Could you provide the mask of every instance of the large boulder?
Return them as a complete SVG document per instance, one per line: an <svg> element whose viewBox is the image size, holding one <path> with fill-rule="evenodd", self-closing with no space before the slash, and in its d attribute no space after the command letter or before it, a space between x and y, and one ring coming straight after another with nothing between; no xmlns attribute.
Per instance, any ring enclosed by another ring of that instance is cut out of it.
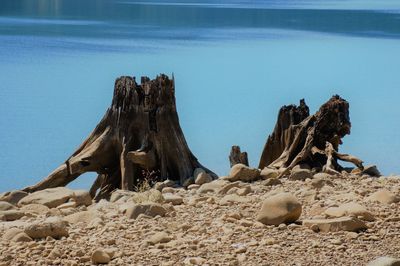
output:
<svg viewBox="0 0 400 266"><path fill-rule="evenodd" d="M195 178L195 184L199 185L203 185L203 184L211 182L212 180L211 176L204 171L205 172L200 172Z"/></svg>
<svg viewBox="0 0 400 266"><path fill-rule="evenodd" d="M28 195L28 193L23 191L17 190L14 191L3 193L0 195L0 201L5 201L14 205L18 205L17 204L20 200Z"/></svg>
<svg viewBox="0 0 400 266"><path fill-rule="evenodd" d="M268 225L278 225L282 223L288 223L295 222L300 216L302 212L302 207L300 203L295 196L289 193L282 193L275 195L268 198L263 202L261 209L258 213L257 220L262 223Z"/></svg>
<svg viewBox="0 0 400 266"><path fill-rule="evenodd" d="M158 215L160 216L164 216L168 212L167 211L162 205L155 203L142 203L140 204L133 204L126 209L126 216L130 219L135 219L141 214L148 215L146 216L154 217Z"/></svg>
<svg viewBox="0 0 400 266"><path fill-rule="evenodd" d="M325 209L325 214L329 217L339 217L350 216L357 217L363 220L369 221L373 221L374 219L373 215L363 206L357 203L351 202L350 203L346 203L341 205L338 207L331 207L326 210Z"/></svg>
<svg viewBox="0 0 400 266"><path fill-rule="evenodd" d="M28 225L25 227L24 232L30 237L34 239L36 239L45 238L49 236L57 239L63 237L63 236L67 237L68 236L67 223L59 218L57 217L50 217L43 221L38 221Z"/></svg>
<svg viewBox="0 0 400 266"><path fill-rule="evenodd" d="M315 231L328 232L347 231L351 231L355 232L367 229L366 224L362 221L354 217L340 217L342 218L326 219L318 219L304 220L303 225L310 228Z"/></svg>
<svg viewBox="0 0 400 266"><path fill-rule="evenodd" d="M25 197L21 199L18 203L20 206L31 204L41 204L45 205L50 208L54 208L68 201L69 199L74 198L74 191L65 187L59 187L55 188L51 188L42 190L32 193Z"/></svg>
<svg viewBox="0 0 400 266"><path fill-rule="evenodd" d="M388 204L395 203L400 201L400 197L398 196L386 189L382 189L374 193L368 197L368 200L371 201L379 202L384 204Z"/></svg>
<svg viewBox="0 0 400 266"><path fill-rule="evenodd" d="M232 181L230 182L237 181L241 181L248 182L253 181L259 178L260 176L260 172L262 172L258 169L251 168L243 164L235 164L231 169L228 177L224 178L227 180Z"/></svg>

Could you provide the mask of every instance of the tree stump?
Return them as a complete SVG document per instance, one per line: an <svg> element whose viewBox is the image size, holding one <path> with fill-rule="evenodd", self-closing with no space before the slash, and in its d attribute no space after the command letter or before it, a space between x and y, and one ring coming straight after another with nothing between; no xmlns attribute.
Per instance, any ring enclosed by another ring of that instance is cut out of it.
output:
<svg viewBox="0 0 400 266"><path fill-rule="evenodd" d="M35 185L25 188L24 191L31 192L53 187L65 186L85 172L97 172L98 176L91 189L92 197L97 193L96 199L108 197L112 191L116 189L133 190L141 182L150 175L157 175L158 180L171 179L181 184L191 177L196 168L202 168L215 179L217 177L213 172L201 165L189 149L180 126L176 108L174 79L162 74L151 81L148 77L141 77L141 85L137 84L134 77L124 76L116 79L112 102L102 119L90 135L67 160L51 173L42 181Z"/></svg>
<svg viewBox="0 0 400 266"><path fill-rule="evenodd" d="M274 130L267 140L263 150L259 165L260 170L266 167L278 169L283 169L281 176L284 175L295 166L301 164L306 164L313 168L321 169L326 172L332 174L338 174L344 169L337 163L337 159L354 163L359 168L363 168L362 161L356 157L346 154L342 154L338 153L339 144L343 144L341 140L345 135L350 134L351 124L349 114L349 103L337 95L334 95L329 101L322 105L317 113L313 115L309 116L309 109L304 100L301 100L299 106L290 105L284 106L280 109L277 122Z"/></svg>
<svg viewBox="0 0 400 266"><path fill-rule="evenodd" d="M231 151L229 156L230 166L231 167L236 164L243 164L247 166L249 166L248 157L247 152L241 152L241 150L239 146L232 146Z"/></svg>

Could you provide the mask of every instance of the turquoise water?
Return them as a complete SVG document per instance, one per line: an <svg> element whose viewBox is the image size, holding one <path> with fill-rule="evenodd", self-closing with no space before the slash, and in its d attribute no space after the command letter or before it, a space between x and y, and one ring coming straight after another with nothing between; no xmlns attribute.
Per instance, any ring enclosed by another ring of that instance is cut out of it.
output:
<svg viewBox="0 0 400 266"><path fill-rule="evenodd" d="M367 163L376 163L384 174L400 173L400 109L397 102L400 97L400 3L396 1L172 1L53 0L2 0L0 4L0 191L24 187L40 180L67 158L96 125L111 102L114 80L119 75L154 76L159 73L175 74L177 103L181 124L190 148L202 163L222 176L229 171L228 155L231 145L237 144L249 153L250 163L256 167L267 136L273 129L279 107L285 104L296 103L304 97L313 112L333 94L338 93L349 101L351 106L352 134L345 137L342 151L359 156ZM93 175L84 175L71 186L87 188L93 179Z"/></svg>

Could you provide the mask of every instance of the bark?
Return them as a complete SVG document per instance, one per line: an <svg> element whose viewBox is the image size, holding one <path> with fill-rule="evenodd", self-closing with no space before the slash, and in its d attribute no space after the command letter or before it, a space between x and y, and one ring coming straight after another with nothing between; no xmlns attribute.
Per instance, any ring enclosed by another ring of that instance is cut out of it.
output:
<svg viewBox="0 0 400 266"><path fill-rule="evenodd" d="M339 174L343 169L337 162L337 159L354 163L359 168L363 168L362 161L356 157L351 155L338 153L339 144L343 144L341 140L345 135L350 134L351 124L349 116L349 103L336 94L329 101L322 105L317 113L310 116L308 107L302 99L298 107L293 105L282 107L279 112L277 123L273 132L268 138L261 156L259 167L260 169L267 167L279 169L283 169L281 176L285 174L295 166L299 164L308 164L311 168L322 169L326 172L333 174Z"/></svg>
<svg viewBox="0 0 400 266"><path fill-rule="evenodd" d="M231 167L236 164L243 164L247 166L249 166L248 157L247 152L241 152L241 150L239 146L232 146L231 151L229 157L230 165Z"/></svg>
<svg viewBox="0 0 400 266"><path fill-rule="evenodd" d="M92 195L101 198L107 197L114 190L119 188L132 191L140 182L144 181L147 172L158 173L158 179L163 180L169 178L182 184L193 175L194 169L202 168L213 177L217 178L215 174L200 164L188 147L179 123L175 100L175 90L174 79L170 79L165 75L161 75L152 80L146 77L142 77L141 84L137 84L134 77L121 77L116 79L112 103L99 123L89 136L68 159L38 184L25 188L24 191L31 192L48 188L66 185L84 173L89 172L95 172L99 174L90 191Z"/></svg>

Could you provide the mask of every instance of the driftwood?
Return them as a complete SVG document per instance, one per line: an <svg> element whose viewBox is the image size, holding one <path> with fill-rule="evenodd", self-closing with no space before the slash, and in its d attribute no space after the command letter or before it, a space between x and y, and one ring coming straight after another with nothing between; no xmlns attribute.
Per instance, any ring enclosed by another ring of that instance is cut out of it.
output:
<svg viewBox="0 0 400 266"><path fill-rule="evenodd" d="M24 191L31 192L48 188L66 185L84 173L89 172L97 172L98 176L90 190L92 196L96 195L97 199L107 197L114 190L120 188L126 190L132 190L149 175L157 175L158 180L171 179L183 184L192 177L195 168L202 168L215 179L216 175L208 169L201 165L189 149L180 126L176 109L174 79L170 79L165 75L161 75L152 80L146 77L141 77L141 85L137 84L134 77L121 77L116 80L111 107L106 111L105 115L91 134L69 158L42 181L35 185L25 188Z"/></svg>
<svg viewBox="0 0 400 266"><path fill-rule="evenodd" d="M268 138L261 156L259 167L261 170L265 167L281 169L281 176L287 174L295 165L306 164L313 168L320 169L331 174L338 174L344 169L338 164L337 160L347 161L355 164L358 168L363 169L362 161L354 156L346 154L340 154L338 150L341 140L345 135L350 134L351 124L349 116L349 103L336 94L329 101L322 105L317 113L313 115L309 116L309 109L304 100L301 100L299 106L284 106L280 109L277 123L273 132Z"/></svg>
<svg viewBox="0 0 400 266"><path fill-rule="evenodd" d="M241 150L239 146L232 146L231 151L229 157L230 165L231 167L236 164L243 164L249 167L248 156L247 152L241 152Z"/></svg>

